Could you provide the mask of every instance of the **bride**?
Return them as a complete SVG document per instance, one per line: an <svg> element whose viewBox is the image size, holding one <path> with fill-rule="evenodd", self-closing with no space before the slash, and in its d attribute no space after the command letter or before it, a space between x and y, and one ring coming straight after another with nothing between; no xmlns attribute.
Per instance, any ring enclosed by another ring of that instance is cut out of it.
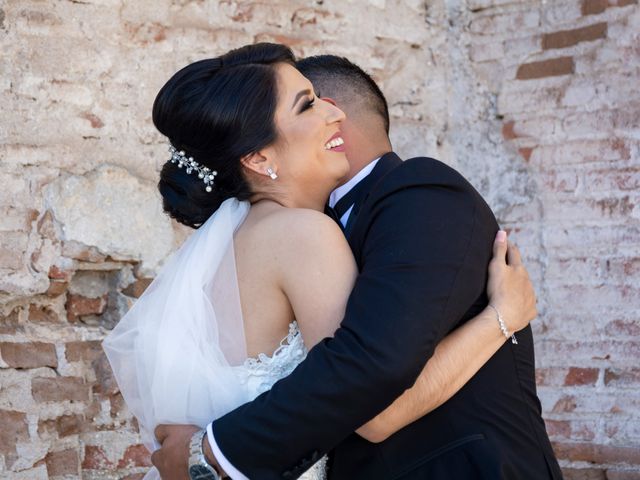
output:
<svg viewBox="0 0 640 480"><path fill-rule="evenodd" d="M339 225L323 213L327 198L350 170L339 131L346 115L337 107L316 97L311 83L295 69L293 53L283 45L257 44L231 51L221 57L194 62L176 73L160 90L153 108L154 125L171 141L169 159L162 169L159 185L165 211L177 221L197 229L167 262L152 284L103 343L125 401L138 420L145 443L151 451L160 446L153 433L158 424L192 424L204 427L213 419L256 397L294 370L314 345L333 334L340 322L357 273L357 266ZM415 420L406 405L421 401L421 416L436 408L458 391L505 342L493 309L489 308L450 334L438 346L414 386L389 407L357 431L366 440L378 442ZM502 236L494 247L494 258L489 267L488 292L491 304L503 314L510 332L524 328L535 315L535 297L525 269L507 265L505 255L519 264L519 254ZM301 478L326 478L323 458ZM460 366L452 352L463 351L472 362ZM200 429L194 437L201 445L206 434ZM145 478L160 478L154 467ZM183 478L190 478L185 465Z"/></svg>

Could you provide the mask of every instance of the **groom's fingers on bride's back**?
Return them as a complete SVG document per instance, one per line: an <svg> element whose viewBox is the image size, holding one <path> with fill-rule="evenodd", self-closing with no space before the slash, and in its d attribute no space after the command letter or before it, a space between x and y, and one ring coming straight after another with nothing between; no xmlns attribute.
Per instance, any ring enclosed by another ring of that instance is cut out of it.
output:
<svg viewBox="0 0 640 480"><path fill-rule="evenodd" d="M506 262L507 244L507 236L505 231L499 231L496 236L494 240L493 249L493 261L498 262L503 264Z"/></svg>
<svg viewBox="0 0 640 480"><path fill-rule="evenodd" d="M511 266L518 266L522 265L522 261L520 252L517 246L509 241L507 248L507 263Z"/></svg>

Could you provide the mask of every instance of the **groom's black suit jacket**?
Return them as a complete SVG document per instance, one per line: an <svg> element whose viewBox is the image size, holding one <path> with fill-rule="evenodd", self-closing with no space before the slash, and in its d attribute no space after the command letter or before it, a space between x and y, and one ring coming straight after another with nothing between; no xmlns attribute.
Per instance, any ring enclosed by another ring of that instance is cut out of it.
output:
<svg viewBox="0 0 640 480"><path fill-rule="evenodd" d="M294 479L331 449L330 479L529 479L562 478L546 433L535 388L533 346L530 327L517 334L518 345L507 342L455 396L439 408L378 444L371 444L352 432L375 416L413 384L439 341L449 332L477 314L487 305L486 290L487 269L498 224L487 204L466 180L443 163L425 157L402 161L393 153L384 155L362 185L346 232L360 271L343 320L333 339L326 339L310 351L306 360L288 377L278 382L271 390L214 422L215 439L228 460L251 480Z"/></svg>

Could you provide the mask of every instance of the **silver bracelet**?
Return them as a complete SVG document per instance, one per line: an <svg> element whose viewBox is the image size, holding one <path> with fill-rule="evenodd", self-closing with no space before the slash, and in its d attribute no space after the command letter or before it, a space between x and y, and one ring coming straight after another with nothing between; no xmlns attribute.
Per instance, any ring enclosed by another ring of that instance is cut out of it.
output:
<svg viewBox="0 0 640 480"><path fill-rule="evenodd" d="M513 344L518 344L515 334L509 334L508 330L504 321L500 313L497 308L493 305L492 304L488 304L488 306L492 308L496 313L498 322L501 330L503 334L507 340L510 336Z"/></svg>

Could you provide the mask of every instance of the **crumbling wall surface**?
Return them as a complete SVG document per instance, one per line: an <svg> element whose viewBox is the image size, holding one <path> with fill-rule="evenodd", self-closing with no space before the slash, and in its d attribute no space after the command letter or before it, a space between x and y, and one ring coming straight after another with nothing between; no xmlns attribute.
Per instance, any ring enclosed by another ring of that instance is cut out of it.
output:
<svg viewBox="0 0 640 480"><path fill-rule="evenodd" d="M102 354L100 341L145 289L165 258L190 233L164 216L155 184L168 147L151 123L151 105L158 90L173 72L186 64L255 41L272 41L290 44L298 56L328 52L347 56L373 74L387 95L392 116L392 141L402 156L426 155L439 158L459 169L479 189L520 246L538 291L540 316L535 322L537 377L544 418L567 478L628 479L640 476L640 369L640 300L640 215L638 208L640 124L640 10L636 0L467 0L249 1L177 0L135 1L112 0L60 1L18 0L0 3L0 100L4 106L0 132L0 472L6 479L141 479L150 461Z"/></svg>

